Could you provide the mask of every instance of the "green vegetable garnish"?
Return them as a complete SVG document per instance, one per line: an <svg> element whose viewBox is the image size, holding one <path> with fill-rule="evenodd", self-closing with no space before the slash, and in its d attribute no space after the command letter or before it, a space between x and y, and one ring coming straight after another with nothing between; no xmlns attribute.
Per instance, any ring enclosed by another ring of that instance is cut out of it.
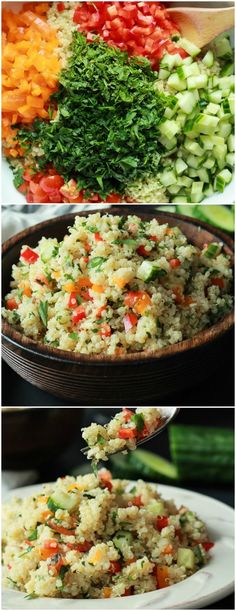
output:
<svg viewBox="0 0 236 611"><path fill-rule="evenodd" d="M36 540L38 536L37 531L37 526L32 532L30 536L27 537L27 540L32 541Z"/></svg>
<svg viewBox="0 0 236 611"><path fill-rule="evenodd" d="M90 269L96 268L98 272L99 271L100 271L102 265L106 262L107 258L103 257L93 257L89 262L87 267Z"/></svg>
<svg viewBox="0 0 236 611"><path fill-rule="evenodd" d="M219 245L211 243L207 248L207 249L204 254L209 258L214 258L219 252Z"/></svg>
<svg viewBox="0 0 236 611"><path fill-rule="evenodd" d="M40 301L39 309L38 310L40 318L44 327L47 328L48 314L48 301L42 302L44 301Z"/></svg>
<svg viewBox="0 0 236 611"><path fill-rule="evenodd" d="M98 193L103 200L110 192L123 193L127 184L151 174L156 175L158 169L162 144L158 152L158 127L164 116L165 109L172 101L172 96L167 96L154 87L158 74L152 69L150 61L143 57L128 57L127 53L108 45L97 38L88 44L85 36L76 31L73 35L71 54L68 60L67 68L62 71L59 77L59 90L51 96L51 104L56 103L59 112L57 121L44 121L36 118L30 127L20 127L16 136L24 149L39 145L45 153L37 159L39 168L43 169L49 164L53 164L59 174L67 181L73 176L77 182L79 190L84 189L86 194L93 192Z"/></svg>
<svg viewBox="0 0 236 611"><path fill-rule="evenodd" d="M25 169L24 171L24 167L15 167L17 168L13 168L14 177L13 182L14 186L18 189L23 183L24 181L23 176Z"/></svg>
<svg viewBox="0 0 236 611"><path fill-rule="evenodd" d="M131 415L131 421L135 423L136 428L138 432L142 432L143 429L145 425L145 423L144 419L143 414L139 413L135 413L132 417Z"/></svg>

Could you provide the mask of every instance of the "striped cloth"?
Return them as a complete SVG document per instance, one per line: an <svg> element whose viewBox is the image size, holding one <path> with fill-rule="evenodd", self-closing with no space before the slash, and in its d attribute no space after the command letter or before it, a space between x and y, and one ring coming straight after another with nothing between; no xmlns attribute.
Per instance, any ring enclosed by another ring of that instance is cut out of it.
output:
<svg viewBox="0 0 236 611"><path fill-rule="evenodd" d="M69 204L33 205L26 204L28 205L8 205L2 206L2 240L4 241L19 232L28 227L48 219L65 214L86 210L106 208L111 206L104 204L67 205Z"/></svg>

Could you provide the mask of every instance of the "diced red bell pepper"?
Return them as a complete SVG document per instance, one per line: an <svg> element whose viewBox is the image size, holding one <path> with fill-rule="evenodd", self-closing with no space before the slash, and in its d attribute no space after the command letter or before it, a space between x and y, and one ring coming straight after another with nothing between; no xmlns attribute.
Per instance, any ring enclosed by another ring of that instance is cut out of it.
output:
<svg viewBox="0 0 236 611"><path fill-rule="evenodd" d="M51 549L55 551L55 552L59 550L59 545L57 540L55 539L49 539L44 541L43 545L45 549Z"/></svg>
<svg viewBox="0 0 236 611"><path fill-rule="evenodd" d="M104 311L106 310L107 306L108 305L104 305L102 306L97 310L96 314L96 318L99 319L100 319L103 312Z"/></svg>
<svg viewBox="0 0 236 611"><path fill-rule="evenodd" d="M201 544L206 552L207 552L214 547L215 544L212 542L205 542L201 543Z"/></svg>
<svg viewBox="0 0 236 611"><path fill-rule="evenodd" d="M104 241L99 232L96 232L94 235L96 241Z"/></svg>
<svg viewBox="0 0 236 611"><path fill-rule="evenodd" d="M126 333L128 332L137 324L138 320L137 316L132 312L126 314L123 319L125 331Z"/></svg>
<svg viewBox="0 0 236 611"><path fill-rule="evenodd" d="M119 438L124 439L133 439L137 437L137 431L136 427L132 428L121 428L118 434Z"/></svg>
<svg viewBox="0 0 236 611"><path fill-rule="evenodd" d="M69 297L68 306L68 307L73 309L78 306L77 300L77 296L76 292L71 292Z"/></svg>
<svg viewBox="0 0 236 611"><path fill-rule="evenodd" d="M129 500L128 506L133 506L142 507L143 505L141 498L141 495L134 497L130 502Z"/></svg>
<svg viewBox="0 0 236 611"><path fill-rule="evenodd" d="M36 262L39 257L39 255L34 251L28 247L21 254L21 258L22 258L28 263L32 264Z"/></svg>
<svg viewBox="0 0 236 611"><path fill-rule="evenodd" d="M157 530L161 532L163 528L167 527L169 523L169 521L168 517L164 516L162 517L157 517L156 524L156 526Z"/></svg>
<svg viewBox="0 0 236 611"><path fill-rule="evenodd" d="M82 320L82 319L86 318L86 314L85 309L83 305L79 305L75 310L72 316L72 321L75 325L76 324Z"/></svg>
<svg viewBox="0 0 236 611"><path fill-rule="evenodd" d="M133 307L137 301L139 299L142 297L143 293L142 291L130 291L128 292L127 292L124 298L124 304L128 306L129 307L133 308Z"/></svg>
<svg viewBox="0 0 236 611"><path fill-rule="evenodd" d="M65 6L64 2L61 2L57 3L57 8L58 12L61 12L65 10Z"/></svg>
<svg viewBox="0 0 236 611"><path fill-rule="evenodd" d="M82 553L85 553L89 551L93 545L94 544L88 541L85 541L82 543L75 544L74 550L75 549Z"/></svg>

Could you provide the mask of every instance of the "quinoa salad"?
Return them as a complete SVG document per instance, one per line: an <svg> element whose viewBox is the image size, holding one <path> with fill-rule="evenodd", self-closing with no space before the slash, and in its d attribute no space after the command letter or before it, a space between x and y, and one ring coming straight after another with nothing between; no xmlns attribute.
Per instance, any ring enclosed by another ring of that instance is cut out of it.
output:
<svg viewBox="0 0 236 611"><path fill-rule="evenodd" d="M3 317L20 332L36 341L63 350L72 351L87 355L94 354L103 354L119 356L136 352L153 352L192 337L224 317L233 308L233 298L231 293L232 271L230 257L222 252L222 243L203 244L202 250L189 243L178 227L170 227L166 224L159 224L156 219L145 221L134 215L122 216L96 213L83 217L76 217L73 227L68 227L68 233L61 242L54 238L42 238L34 248L24 245L21 250L19 261L12 269L12 280L9 293L5 297L5 306L2 311Z"/></svg>
<svg viewBox="0 0 236 611"><path fill-rule="evenodd" d="M33 2L25 4L16 12L3 7L2 133L4 153L13 171L14 186L25 196L28 203L77 203L86 202L197 203L223 190L231 182L234 168L234 69L232 44L227 34L218 38L202 50L181 35L178 24L174 22L165 2L84 2Z"/></svg>
<svg viewBox="0 0 236 611"><path fill-rule="evenodd" d="M55 483L44 485L41 492L25 499L15 498L4 507L3 519L3 559L4 587L23 591L29 598L46 597L71 598L105 598L128 596L154 591L182 581L204 566L209 560L209 551L214 544L209 539L205 525L193 511L184 506L177 508L173 500L163 499L158 492L157 485L146 483L140 480L132 484L126 480L113 480L109 471L103 468L97 475L89 474L84 476L59 478Z"/></svg>
<svg viewBox="0 0 236 611"><path fill-rule="evenodd" d="M99 424L93 423L88 427L82 429L82 436L88 444L89 449L87 453L87 458L92 460L96 463L102 460L107 460L111 454L122 451L135 450L139 441L143 440L147 437L152 434L160 427L163 422L160 412L157 408L138 408L134 411L123 407L122 412L117 413L107 425L103 426Z"/></svg>

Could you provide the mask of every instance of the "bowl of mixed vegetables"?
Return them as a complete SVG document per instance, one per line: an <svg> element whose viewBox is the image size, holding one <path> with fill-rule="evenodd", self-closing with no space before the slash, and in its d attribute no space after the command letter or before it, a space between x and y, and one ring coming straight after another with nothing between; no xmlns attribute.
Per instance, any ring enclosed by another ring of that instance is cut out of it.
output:
<svg viewBox="0 0 236 611"><path fill-rule="evenodd" d="M234 136L234 72L232 40L227 32L202 50L182 36L165 3L153 2L43 2L24 5L8 2L3 11L3 93L2 97L3 127L2 131L4 155L3 170L4 179L3 198L6 203L18 202L39 203L125 202L197 204L203 201L218 203L233 203Z"/></svg>

